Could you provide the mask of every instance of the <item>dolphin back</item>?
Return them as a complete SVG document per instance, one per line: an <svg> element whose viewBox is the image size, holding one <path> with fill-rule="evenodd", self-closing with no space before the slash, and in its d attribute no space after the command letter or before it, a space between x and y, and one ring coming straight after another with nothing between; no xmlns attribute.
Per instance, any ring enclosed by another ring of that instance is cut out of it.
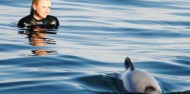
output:
<svg viewBox="0 0 190 94"><path fill-rule="evenodd" d="M129 57L126 57L125 60L125 64L124 62L125 68L127 71L129 68L132 72L134 69L134 67Z"/></svg>

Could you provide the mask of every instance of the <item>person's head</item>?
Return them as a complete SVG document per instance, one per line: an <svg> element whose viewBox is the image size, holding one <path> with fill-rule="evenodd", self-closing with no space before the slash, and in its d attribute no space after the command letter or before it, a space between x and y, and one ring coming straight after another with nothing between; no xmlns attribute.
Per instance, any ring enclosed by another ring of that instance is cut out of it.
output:
<svg viewBox="0 0 190 94"><path fill-rule="evenodd" d="M33 15L36 20L40 20L46 18L50 11L51 5L51 0L33 0L32 3L30 15Z"/></svg>

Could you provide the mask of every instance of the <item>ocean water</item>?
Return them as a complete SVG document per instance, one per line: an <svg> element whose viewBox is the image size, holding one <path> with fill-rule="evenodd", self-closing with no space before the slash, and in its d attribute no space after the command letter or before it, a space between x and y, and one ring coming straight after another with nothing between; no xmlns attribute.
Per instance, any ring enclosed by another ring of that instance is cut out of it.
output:
<svg viewBox="0 0 190 94"><path fill-rule="evenodd" d="M190 1L186 0L52 0L52 9L50 14L55 16L59 19L60 27L56 30L49 30L37 33L28 31L27 29L19 28L16 26L19 19L29 14L32 0L21 0L17 1L13 0L0 0L0 6L1 10L0 15L0 80L0 94L117 94L122 93L117 82L120 76L124 71L124 60L126 57L130 57L135 67L148 72L156 78L160 85L163 93L190 93L190 11Z"/></svg>

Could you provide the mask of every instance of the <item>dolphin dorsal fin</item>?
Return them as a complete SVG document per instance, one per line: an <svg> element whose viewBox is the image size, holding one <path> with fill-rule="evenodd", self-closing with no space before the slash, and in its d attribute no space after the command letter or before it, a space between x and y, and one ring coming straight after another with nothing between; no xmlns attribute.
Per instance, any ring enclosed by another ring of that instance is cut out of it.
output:
<svg viewBox="0 0 190 94"><path fill-rule="evenodd" d="M132 72L134 69L134 67L129 57L126 57L125 62L125 68L127 71L129 68Z"/></svg>

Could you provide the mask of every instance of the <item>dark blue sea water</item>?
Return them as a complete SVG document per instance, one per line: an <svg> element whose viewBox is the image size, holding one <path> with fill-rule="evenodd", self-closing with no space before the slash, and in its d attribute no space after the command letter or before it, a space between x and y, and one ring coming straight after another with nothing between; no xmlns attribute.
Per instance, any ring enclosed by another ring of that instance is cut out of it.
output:
<svg viewBox="0 0 190 94"><path fill-rule="evenodd" d="M0 94L117 94L121 93L117 82L120 76L124 71L124 61L125 57L130 57L135 67L148 72L156 78L162 89L163 93L172 93L174 92L190 94L190 11L190 0L52 0L52 6L51 15L57 16L60 22L60 27L56 30L47 30L46 32L32 33L24 29L16 27L18 20L30 13L31 0L0 0L0 6L1 10L0 15L0 80Z"/></svg>

